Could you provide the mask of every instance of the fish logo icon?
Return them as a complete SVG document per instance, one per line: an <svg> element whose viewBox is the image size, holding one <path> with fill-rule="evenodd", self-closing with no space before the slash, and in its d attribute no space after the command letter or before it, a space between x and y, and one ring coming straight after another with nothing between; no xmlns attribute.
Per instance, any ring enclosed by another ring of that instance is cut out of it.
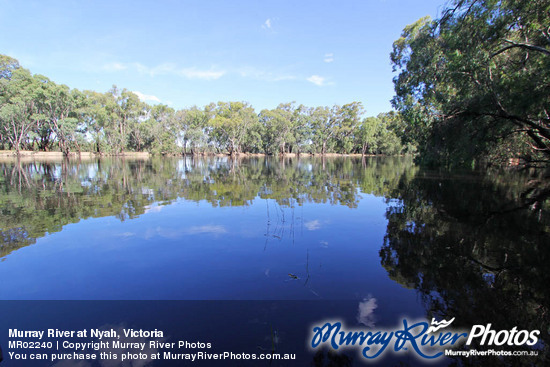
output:
<svg viewBox="0 0 550 367"><path fill-rule="evenodd" d="M447 327L455 320L454 316L452 319L448 321L444 320L439 321L439 322L434 319L436 318L432 318L431 326L428 328L427 333L434 333L439 330Z"/></svg>

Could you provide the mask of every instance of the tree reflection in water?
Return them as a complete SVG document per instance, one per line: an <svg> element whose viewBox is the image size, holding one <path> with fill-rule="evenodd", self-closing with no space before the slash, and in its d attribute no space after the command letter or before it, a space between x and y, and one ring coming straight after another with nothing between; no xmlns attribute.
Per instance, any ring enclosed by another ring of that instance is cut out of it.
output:
<svg viewBox="0 0 550 367"><path fill-rule="evenodd" d="M429 318L448 319L457 317L453 326L469 329L476 324L492 324L491 330L510 330L514 328L541 331L537 347L542 355L533 359L517 357L500 358L492 357L466 358L455 363L466 365L534 365L534 361L548 361L550 290L550 224L547 191L541 184L534 189L532 180L511 174L489 175L483 178L470 175L445 175L421 171L410 181L402 180L393 196L400 198L387 209L388 226L383 246L380 251L381 262L393 279L407 287L416 289L421 296ZM471 346L484 351L490 347ZM506 350L515 349L505 345Z"/></svg>
<svg viewBox="0 0 550 367"><path fill-rule="evenodd" d="M151 210L153 204L158 206L167 205L178 199L207 202L213 207L240 206L250 206L257 198L274 200L278 207L266 209L276 222L276 215L285 215L280 208L294 208L306 202L344 205L353 208L357 207L361 192L385 197L395 188L402 175L410 176L415 169L410 160L401 158L371 159L263 158L230 159L226 157L187 158L183 159L162 158L149 160L107 159L83 162L77 161L47 162L0 162L0 221L3 225L0 231L0 257L5 256L14 250L35 243L37 239L49 233L60 231L64 225L77 222L82 219L114 216L123 221L135 218Z"/></svg>
<svg viewBox="0 0 550 367"><path fill-rule="evenodd" d="M213 207L263 205L266 215L266 244L282 236L292 236L299 228L294 222L301 215L295 210L305 203L325 203L357 208L363 194L384 197L388 202L386 235L380 251L381 262L392 279L420 294L429 318L457 318L452 326L470 329L472 325L492 323L492 330L539 329L541 355L535 361L548 361L550 281L550 227L547 179L489 172L483 175L418 171L410 159L396 158L377 159L260 158L230 159L224 157L188 158L182 159L162 159L140 160L109 159L83 162L0 162L0 257L34 243L37 239L84 219L113 216L124 222L181 199L209 204ZM454 361L463 365L533 365L528 358L470 358ZM315 357L317 365L350 364L347 358L320 354ZM364 300L363 324L375 323L369 317L377 302ZM310 278L307 264L304 272L297 275L305 281Z"/></svg>

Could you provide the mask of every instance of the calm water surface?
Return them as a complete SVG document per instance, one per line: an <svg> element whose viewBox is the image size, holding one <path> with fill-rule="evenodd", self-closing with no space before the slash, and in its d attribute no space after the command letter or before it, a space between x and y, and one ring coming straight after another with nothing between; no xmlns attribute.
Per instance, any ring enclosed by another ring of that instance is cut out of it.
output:
<svg viewBox="0 0 550 367"><path fill-rule="evenodd" d="M0 163L0 298L6 300L312 300L352 300L358 307L356 322L367 326L395 324L403 314L411 318L456 317L463 326L492 322L495 329L509 329L519 324L525 329L542 329L544 344L548 343L550 266L548 200L534 178L508 173L445 173L420 170L408 158L252 159L209 158L132 160L112 159L76 162Z"/></svg>

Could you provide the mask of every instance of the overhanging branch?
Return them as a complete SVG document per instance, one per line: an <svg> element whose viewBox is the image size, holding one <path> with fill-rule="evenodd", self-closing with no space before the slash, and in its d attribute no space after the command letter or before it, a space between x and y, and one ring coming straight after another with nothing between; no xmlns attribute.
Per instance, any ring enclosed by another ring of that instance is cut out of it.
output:
<svg viewBox="0 0 550 367"><path fill-rule="evenodd" d="M524 43L519 43L511 40L505 39L504 41L508 43L510 43L511 44L505 47L504 47L491 55L491 59L492 58L510 49L515 48L523 48L528 49L534 51L541 52L547 55L548 56L550 56L550 50L546 49L542 47L530 44Z"/></svg>

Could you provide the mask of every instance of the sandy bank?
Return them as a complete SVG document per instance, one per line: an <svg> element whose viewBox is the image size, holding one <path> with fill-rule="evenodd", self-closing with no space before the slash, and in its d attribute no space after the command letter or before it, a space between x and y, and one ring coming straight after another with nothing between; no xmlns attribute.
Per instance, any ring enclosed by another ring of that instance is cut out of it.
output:
<svg viewBox="0 0 550 367"><path fill-rule="evenodd" d="M68 158L71 160L77 159L84 160L89 160L104 157L118 157L131 158L146 159L150 157L149 152L126 152L122 154L115 155L111 154L100 155L90 152L81 152L80 155L76 152L70 154ZM65 158L62 152L46 152L24 151L20 151L19 159L23 161L36 160L61 160ZM0 150L0 160L5 161L12 161L18 159L15 150Z"/></svg>

